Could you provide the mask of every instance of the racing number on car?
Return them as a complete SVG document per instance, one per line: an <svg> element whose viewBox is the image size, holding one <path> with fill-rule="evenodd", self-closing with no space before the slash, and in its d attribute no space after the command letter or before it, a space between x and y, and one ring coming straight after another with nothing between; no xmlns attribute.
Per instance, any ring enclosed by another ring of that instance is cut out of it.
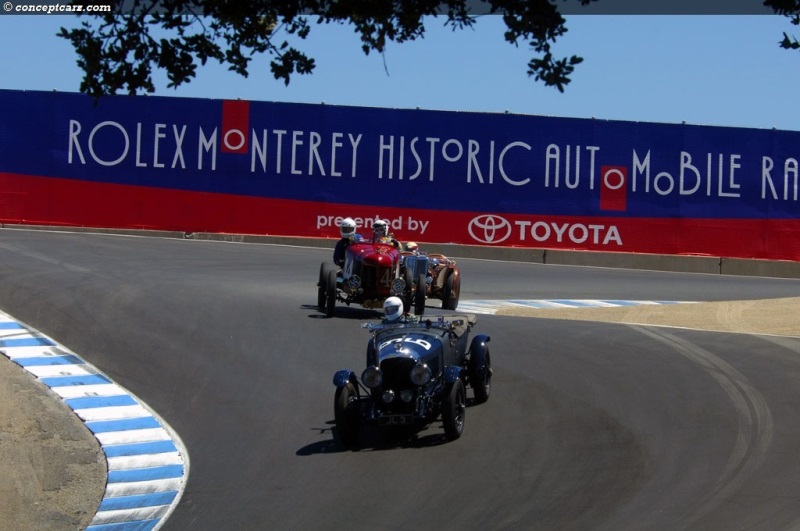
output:
<svg viewBox="0 0 800 531"><path fill-rule="evenodd" d="M394 278L393 279L392 270L390 269L385 269L385 270L380 281L383 286L390 287Z"/></svg>
<svg viewBox="0 0 800 531"><path fill-rule="evenodd" d="M413 343L422 347L426 350L430 350L432 346L430 342L420 338L416 338L405 336L403 337L393 338L386 341L380 344L378 348L380 350L389 345L395 343L401 343L406 342Z"/></svg>
<svg viewBox="0 0 800 531"><path fill-rule="evenodd" d="M346 259L343 272L343 279L348 279L351 275L352 277L353 264L354 260L349 256L347 256Z"/></svg>

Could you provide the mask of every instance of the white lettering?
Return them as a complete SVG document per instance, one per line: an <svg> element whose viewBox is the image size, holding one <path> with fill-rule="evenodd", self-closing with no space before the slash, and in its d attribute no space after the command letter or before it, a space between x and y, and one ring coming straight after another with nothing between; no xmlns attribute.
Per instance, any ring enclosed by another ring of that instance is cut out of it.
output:
<svg viewBox="0 0 800 531"><path fill-rule="evenodd" d="M85 160L83 155L78 136L81 130L81 123L75 120L70 120L69 125L68 158L68 164L72 164L73 156L73 145L77 151L81 164L85 164Z"/></svg>
<svg viewBox="0 0 800 531"><path fill-rule="evenodd" d="M310 149L309 154L308 175L313 175L313 164L315 160L322 176L326 175L318 150L321 143L321 136L316 132L310 132Z"/></svg>
<svg viewBox="0 0 800 531"><path fill-rule="evenodd" d="M243 132L237 129L229 129L223 136L223 145L229 150L235 152L239 150L244 146L246 141L246 137ZM237 143L232 143L231 137L235 137Z"/></svg>
<svg viewBox="0 0 800 531"><path fill-rule="evenodd" d="M562 223L538 221L517 220L513 223L519 228L519 239L522 243L529 237L540 243L568 243L579 245L588 241L592 244L605 246L613 243L621 247L622 240L617 227L594 224L587 225L580 223Z"/></svg>
<svg viewBox="0 0 800 531"><path fill-rule="evenodd" d="M331 161L330 165L331 169L331 176L336 177L341 177L341 172L337 171L336 166L336 153L337 149L343 147L343 143L339 140L343 137L343 133L333 133L332 137L331 148Z"/></svg>
<svg viewBox="0 0 800 531"><path fill-rule="evenodd" d="M296 166L297 158L297 151L298 147L304 145L304 141L301 139L304 135L304 131L293 131L292 136L291 159L291 173L294 175L299 175L303 173L299 170L298 170Z"/></svg>
<svg viewBox="0 0 800 531"><path fill-rule="evenodd" d="M518 147L523 147L529 151L532 149L529 145L522 142L512 142L501 151L498 161L498 168L501 175L506 182L515 186L521 186L530 182L530 177L520 181L515 181L508 176L504 168L504 159L507 153L511 148Z"/></svg>
<svg viewBox="0 0 800 531"><path fill-rule="evenodd" d="M380 134L379 147L379 165L378 178L383 180L384 153L388 153L388 179L393 179L394 159L394 135L389 136L388 142L384 142L384 136Z"/></svg>
<svg viewBox="0 0 800 531"><path fill-rule="evenodd" d="M210 150L212 157L212 162L211 169L212 171L216 169L217 136L217 128L214 128L213 132L209 138L206 138L201 126L199 130L198 157L198 165L197 163L198 170L202 170L203 166L203 151L209 152Z"/></svg>
<svg viewBox="0 0 800 531"><path fill-rule="evenodd" d="M135 163L137 167L147 167L147 164L141 161L140 156L141 158L141 123L137 123L136 140L136 163Z"/></svg>
<svg viewBox="0 0 800 531"><path fill-rule="evenodd" d="M166 124L155 124L154 144L153 167L156 168L163 168L164 164L159 162L158 157L159 149L159 145L160 139L166 138L166 133L161 132L166 128Z"/></svg>
<svg viewBox="0 0 800 531"><path fill-rule="evenodd" d="M649 193L650 173L650 153L649 149L643 161L640 160L635 149L633 152L633 158L632 165L633 169L631 178L632 184L631 191L635 193L637 190L637 173L643 173L645 178L645 193Z"/></svg>
<svg viewBox="0 0 800 531"><path fill-rule="evenodd" d="M97 163L103 166L113 166L118 164L124 160L128 153L130 145L128 134L120 124L112 121L105 121L96 125L92 130L89 136L88 143L89 152L93 160ZM124 147L118 158L108 161L102 159L95 153L94 146L94 138L97 133L106 126L110 126L120 131L124 141Z"/></svg>
<svg viewBox="0 0 800 531"><path fill-rule="evenodd" d="M177 125L173 125L173 133L175 138L176 146L175 152L172 163L171 167L175 168L178 160L180 160L180 164L182 169L186 168L182 150L182 144L187 127L185 124L181 129L179 134Z"/></svg>

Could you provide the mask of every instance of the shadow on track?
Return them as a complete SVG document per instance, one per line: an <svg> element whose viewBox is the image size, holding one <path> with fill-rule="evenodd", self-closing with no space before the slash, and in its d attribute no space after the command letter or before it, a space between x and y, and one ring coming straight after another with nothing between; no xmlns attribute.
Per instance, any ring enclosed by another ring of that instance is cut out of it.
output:
<svg viewBox="0 0 800 531"><path fill-rule="evenodd" d="M300 448L295 455L304 456L349 452L383 451L407 449L419 449L440 446L448 442L443 432L440 422L416 428L407 428L389 429L372 426L363 426L359 433L358 446L350 450L337 441L335 421L331 420L327 422L328 427L320 429L315 427L315 431L327 432L331 433L331 438L325 441L319 441ZM422 433L432 427L439 431L428 433Z"/></svg>

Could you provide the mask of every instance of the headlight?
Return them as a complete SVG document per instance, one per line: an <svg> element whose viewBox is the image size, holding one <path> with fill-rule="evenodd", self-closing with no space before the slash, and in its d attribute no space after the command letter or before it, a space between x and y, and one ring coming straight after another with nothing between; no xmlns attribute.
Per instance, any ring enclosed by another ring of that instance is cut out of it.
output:
<svg viewBox="0 0 800 531"><path fill-rule="evenodd" d="M398 277L393 280L392 285L392 292L398 294L403 293L406 287L405 280Z"/></svg>
<svg viewBox="0 0 800 531"><path fill-rule="evenodd" d="M372 389L378 388L382 383L383 376L381 370L377 367L372 366L365 369L363 373L361 378L364 385L369 388Z"/></svg>
<svg viewBox="0 0 800 531"><path fill-rule="evenodd" d="M416 364L412 369L410 374L410 378L413 384L417 386L422 386L431 381L432 375L431 371L426 364Z"/></svg>
<svg viewBox="0 0 800 531"><path fill-rule="evenodd" d="M414 397L414 393L412 390L408 389L400 392L400 398L403 402L408 403L412 401Z"/></svg>
<svg viewBox="0 0 800 531"><path fill-rule="evenodd" d="M361 285L361 281L360 277L356 275L352 275L347 280L348 284L351 289L356 289L360 287Z"/></svg>
<svg viewBox="0 0 800 531"><path fill-rule="evenodd" d="M389 389L390 390L385 390L382 395L382 398L384 402L388 404L392 402L393 401L395 397L395 393L393 390Z"/></svg>

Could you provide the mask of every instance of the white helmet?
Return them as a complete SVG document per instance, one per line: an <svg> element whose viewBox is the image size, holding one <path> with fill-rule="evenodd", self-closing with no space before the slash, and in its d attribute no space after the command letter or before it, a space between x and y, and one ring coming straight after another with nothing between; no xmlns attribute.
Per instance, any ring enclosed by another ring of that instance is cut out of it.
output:
<svg viewBox="0 0 800 531"><path fill-rule="evenodd" d="M385 319L389 321L395 321L399 319L403 313L403 301L398 297L394 296L386 299L383 305L385 315Z"/></svg>
<svg viewBox="0 0 800 531"><path fill-rule="evenodd" d="M388 224L386 220L376 219L373 224L372 228L374 236L379 237L384 237L388 232Z"/></svg>
<svg viewBox="0 0 800 531"><path fill-rule="evenodd" d="M418 244L414 242L408 242L406 245L406 250L409 251L414 252L418 251Z"/></svg>
<svg viewBox="0 0 800 531"><path fill-rule="evenodd" d="M349 217L342 220L340 224L340 233L343 238L349 238L355 236L356 225L355 221Z"/></svg>

